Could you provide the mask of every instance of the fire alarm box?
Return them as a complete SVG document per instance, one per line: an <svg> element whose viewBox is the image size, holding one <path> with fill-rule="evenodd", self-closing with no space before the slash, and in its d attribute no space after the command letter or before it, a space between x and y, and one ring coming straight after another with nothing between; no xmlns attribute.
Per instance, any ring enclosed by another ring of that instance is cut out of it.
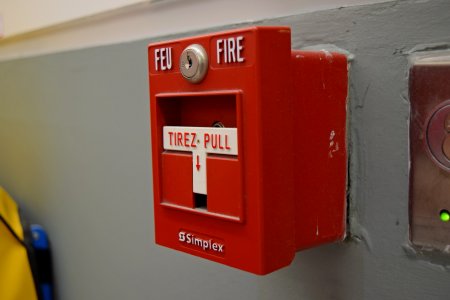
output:
<svg viewBox="0 0 450 300"><path fill-rule="evenodd" d="M155 235L157 244L257 274L266 274L290 264L296 251L343 239L345 235L346 215L347 161L346 126L347 84L347 60L345 55L324 51L291 51L291 30L286 27L253 27L157 43L148 46L150 89L151 131L153 170Z"/></svg>

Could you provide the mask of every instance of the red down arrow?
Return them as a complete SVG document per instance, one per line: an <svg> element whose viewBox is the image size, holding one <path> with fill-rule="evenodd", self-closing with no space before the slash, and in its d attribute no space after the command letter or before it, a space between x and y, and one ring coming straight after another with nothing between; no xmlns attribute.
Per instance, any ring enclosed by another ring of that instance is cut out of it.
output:
<svg viewBox="0 0 450 300"><path fill-rule="evenodd" d="M199 156L198 154L196 158L197 159L197 163L196 166L198 172L200 168Z"/></svg>

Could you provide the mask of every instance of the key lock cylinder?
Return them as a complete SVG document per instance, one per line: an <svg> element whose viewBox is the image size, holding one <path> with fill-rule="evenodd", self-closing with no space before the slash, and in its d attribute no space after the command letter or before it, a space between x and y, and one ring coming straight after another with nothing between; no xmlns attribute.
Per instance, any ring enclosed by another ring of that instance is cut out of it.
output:
<svg viewBox="0 0 450 300"><path fill-rule="evenodd" d="M197 44L192 44L184 49L181 55L180 60L180 69L181 73L185 79L192 83L198 83L202 81L206 75L208 68L208 58L207 54L205 50L201 45Z"/></svg>

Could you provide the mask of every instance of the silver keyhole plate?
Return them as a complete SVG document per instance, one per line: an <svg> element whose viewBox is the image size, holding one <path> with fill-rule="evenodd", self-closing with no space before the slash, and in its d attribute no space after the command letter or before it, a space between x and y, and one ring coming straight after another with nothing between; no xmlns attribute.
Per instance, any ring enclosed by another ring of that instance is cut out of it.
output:
<svg viewBox="0 0 450 300"><path fill-rule="evenodd" d="M180 57L180 69L181 73L185 79L192 83L197 83L201 82L204 78L207 72L208 68L208 58L207 54L205 50L201 45L197 44L192 44L185 48Z"/></svg>

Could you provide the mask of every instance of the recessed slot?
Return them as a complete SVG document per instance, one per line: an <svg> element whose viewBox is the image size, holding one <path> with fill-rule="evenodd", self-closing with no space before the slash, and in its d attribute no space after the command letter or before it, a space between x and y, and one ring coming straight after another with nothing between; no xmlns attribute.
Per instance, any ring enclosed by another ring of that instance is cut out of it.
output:
<svg viewBox="0 0 450 300"><path fill-rule="evenodd" d="M163 126L182 126L205 127L237 127L236 94L222 94L186 95L180 94L180 96L175 96L167 97L163 96L157 98L158 104L158 109L161 113L161 122Z"/></svg>
<svg viewBox="0 0 450 300"><path fill-rule="evenodd" d="M202 209L206 210L207 208L207 195L202 194L194 193L194 207L197 209Z"/></svg>

